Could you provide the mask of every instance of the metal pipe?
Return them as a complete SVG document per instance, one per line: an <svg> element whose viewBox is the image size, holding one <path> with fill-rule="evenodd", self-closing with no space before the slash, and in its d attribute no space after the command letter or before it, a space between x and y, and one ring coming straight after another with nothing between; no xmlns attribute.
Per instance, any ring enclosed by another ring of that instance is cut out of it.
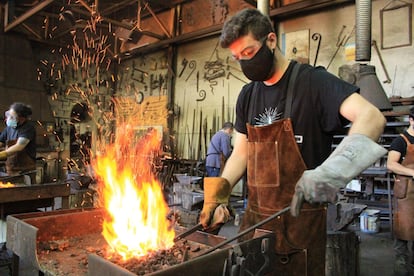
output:
<svg viewBox="0 0 414 276"><path fill-rule="evenodd" d="M371 22L372 4L371 0L356 0L356 22L355 37L356 41L355 58L356 61L371 61Z"/></svg>
<svg viewBox="0 0 414 276"><path fill-rule="evenodd" d="M269 16L269 0L257 0L257 9L265 15Z"/></svg>

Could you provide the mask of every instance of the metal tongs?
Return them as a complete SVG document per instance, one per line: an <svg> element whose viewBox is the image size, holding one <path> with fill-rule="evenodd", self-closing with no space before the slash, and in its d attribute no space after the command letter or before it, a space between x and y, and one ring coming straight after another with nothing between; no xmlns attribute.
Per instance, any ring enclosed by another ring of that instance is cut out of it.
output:
<svg viewBox="0 0 414 276"><path fill-rule="evenodd" d="M289 206L281 210L268 217L267 218L252 226L239 233L235 236L224 241L211 248L204 252L200 255L198 257L208 254L223 246L228 244L233 241L254 230L259 227L267 223L281 215L289 211L291 207Z"/></svg>
<svg viewBox="0 0 414 276"><path fill-rule="evenodd" d="M180 234L175 237L173 241L176 242L180 240L197 231L202 229L203 228L201 223L200 223L196 225L187 230Z"/></svg>
<svg viewBox="0 0 414 276"><path fill-rule="evenodd" d="M243 236L261 226L267 223L281 215L289 211L291 207L289 206L288 206L256 224L250 227L239 233L235 236L224 241L220 243L199 255L198 257L208 254L223 246L228 244L237 239ZM174 238L174 242L176 242L193 233L197 231L202 229L202 224L200 223L185 231Z"/></svg>

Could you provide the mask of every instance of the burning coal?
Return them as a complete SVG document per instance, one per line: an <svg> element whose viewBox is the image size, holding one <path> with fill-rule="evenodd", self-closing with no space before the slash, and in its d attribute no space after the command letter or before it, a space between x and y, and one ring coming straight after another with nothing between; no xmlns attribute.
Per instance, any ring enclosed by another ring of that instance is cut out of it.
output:
<svg viewBox="0 0 414 276"><path fill-rule="evenodd" d="M4 188L15 187L15 184L10 183L12 182L7 182L5 183L0 181L0 188Z"/></svg>

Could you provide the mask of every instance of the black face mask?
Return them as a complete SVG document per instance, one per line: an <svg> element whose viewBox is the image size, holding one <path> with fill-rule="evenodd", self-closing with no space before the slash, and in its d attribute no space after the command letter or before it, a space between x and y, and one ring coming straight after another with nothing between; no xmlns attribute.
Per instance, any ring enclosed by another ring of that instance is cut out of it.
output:
<svg viewBox="0 0 414 276"><path fill-rule="evenodd" d="M241 69L247 78L253 81L265 81L269 79L272 73L274 62L274 53L267 46L265 42L257 53L251 59L247 60L240 60Z"/></svg>

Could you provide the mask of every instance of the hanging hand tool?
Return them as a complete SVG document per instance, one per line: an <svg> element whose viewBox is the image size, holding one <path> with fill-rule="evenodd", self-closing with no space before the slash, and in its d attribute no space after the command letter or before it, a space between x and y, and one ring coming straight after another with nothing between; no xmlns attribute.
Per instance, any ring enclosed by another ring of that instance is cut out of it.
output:
<svg viewBox="0 0 414 276"><path fill-rule="evenodd" d="M241 78L231 72L228 72L226 78L226 79L230 79L230 75L231 76L242 82L247 84L247 82Z"/></svg>
<svg viewBox="0 0 414 276"><path fill-rule="evenodd" d="M206 96L206 91L203 89L202 89L198 91L198 94L200 98L196 99L196 101L201 101L205 100Z"/></svg>
<svg viewBox="0 0 414 276"><path fill-rule="evenodd" d="M338 35L336 45L338 47L342 46L343 39L346 38L344 37L346 36L342 37L342 35L346 28L346 25L343 25Z"/></svg>
<svg viewBox="0 0 414 276"><path fill-rule="evenodd" d="M187 66L188 62L189 61L184 58L181 63L183 67L178 76L179 77L181 77L183 73Z"/></svg>
<svg viewBox="0 0 414 276"><path fill-rule="evenodd" d="M196 78L196 88L198 92L199 90L199 71L197 71Z"/></svg>
<svg viewBox="0 0 414 276"><path fill-rule="evenodd" d="M384 62L381 54L379 50L377 45L376 40L372 40L372 44L374 47L375 51L376 51L380 61L382 67L386 76L386 80L382 82L384 83L391 83L391 79L390 78Z"/></svg>
<svg viewBox="0 0 414 276"><path fill-rule="evenodd" d="M321 40L322 38L320 33L316 33L312 34L312 40L317 41L318 41L318 43L315 56L314 62L313 66L316 66L316 63L317 61L320 48Z"/></svg>
<svg viewBox="0 0 414 276"><path fill-rule="evenodd" d="M188 65L191 70L192 68L192 70L189 74L185 80L186 81L188 81L190 77L195 70L197 66L196 67L196 62L195 60L191 60L189 63L189 65Z"/></svg>
<svg viewBox="0 0 414 276"><path fill-rule="evenodd" d="M332 56L330 61L326 68L327 70L331 64L336 56L340 48L345 45L350 38L354 31L355 27L355 25L347 37L345 34L341 39L341 37L343 32L346 27L345 25L344 25L341 30L338 36L338 40L336 45L337 47L337 48L333 56Z"/></svg>

